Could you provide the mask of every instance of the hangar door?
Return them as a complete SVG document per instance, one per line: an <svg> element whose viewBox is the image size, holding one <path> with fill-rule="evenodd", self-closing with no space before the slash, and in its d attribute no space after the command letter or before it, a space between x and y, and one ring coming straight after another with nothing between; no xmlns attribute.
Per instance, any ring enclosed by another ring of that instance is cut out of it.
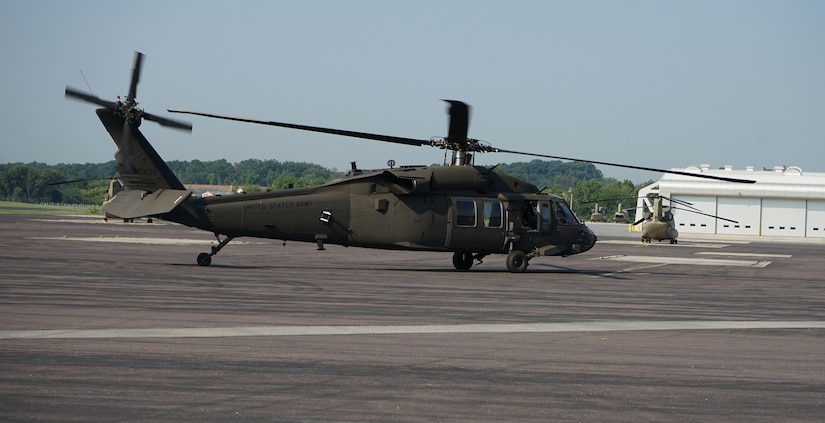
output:
<svg viewBox="0 0 825 423"><path fill-rule="evenodd" d="M706 196L675 196L674 194L673 198L679 201L690 203L690 207L673 202L672 206L676 208L673 212L677 230L681 233L695 233L712 234L716 233L717 222L715 218L691 212L687 210L691 207L697 209L703 213L712 215L716 215L716 197Z"/></svg>
<svg viewBox="0 0 825 423"><path fill-rule="evenodd" d="M759 235L759 231L761 214L761 198L718 197L717 216L735 221L736 223L726 220L718 219L717 224L717 234L744 235L751 235L755 236Z"/></svg>
<svg viewBox="0 0 825 423"><path fill-rule="evenodd" d="M761 236L784 236L805 237L806 200L782 199L762 199L762 213Z"/></svg>
<svg viewBox="0 0 825 423"><path fill-rule="evenodd" d="M807 207L806 229L805 236L807 237L825 237L825 201L821 200L807 200Z"/></svg>

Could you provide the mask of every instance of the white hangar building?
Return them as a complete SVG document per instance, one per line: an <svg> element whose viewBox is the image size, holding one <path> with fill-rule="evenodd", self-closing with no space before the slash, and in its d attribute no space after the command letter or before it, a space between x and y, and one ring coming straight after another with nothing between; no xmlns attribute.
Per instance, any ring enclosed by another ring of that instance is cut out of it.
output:
<svg viewBox="0 0 825 423"><path fill-rule="evenodd" d="M665 174L659 181L640 189L636 215L642 217L647 194L656 193L674 199L691 203L695 208L709 215L714 215L737 221L736 223L678 209L686 208L675 203L673 212L676 229L681 233L722 234L737 235L825 238L825 173L804 172L797 166L778 166L771 170L756 170L750 166L743 170L734 170L731 165L720 169L711 169L709 164L677 170L710 175L755 180L753 184L736 183L671 174ZM640 230L641 224L632 229ZM663 205L669 205L669 201L664 201Z"/></svg>

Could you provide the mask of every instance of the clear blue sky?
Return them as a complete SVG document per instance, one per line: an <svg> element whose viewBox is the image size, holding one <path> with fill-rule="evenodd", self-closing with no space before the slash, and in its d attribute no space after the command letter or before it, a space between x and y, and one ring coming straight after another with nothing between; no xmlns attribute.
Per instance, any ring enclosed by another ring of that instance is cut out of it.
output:
<svg viewBox="0 0 825 423"><path fill-rule="evenodd" d="M708 164L714 167L797 165L808 171L825 172L825 1L506 1L312 1L100 1L0 0L0 162L95 163L112 160L115 146L96 117L93 105L64 99L65 85L86 90L83 74L95 95L108 99L127 94L133 50L146 54L137 99L147 111L165 116L167 107L426 139L447 134L446 105L438 99L459 99L473 105L469 135L507 149L663 168ZM189 120L195 125L191 135L144 122L142 130L165 160L241 160L252 158L313 162L343 170L355 159L361 168L381 168L389 158L401 164L441 163L442 151L426 147L411 147L189 116L168 115ZM641 182L661 175L599 166L606 176ZM475 162L482 165L530 160L521 156L484 154Z"/></svg>

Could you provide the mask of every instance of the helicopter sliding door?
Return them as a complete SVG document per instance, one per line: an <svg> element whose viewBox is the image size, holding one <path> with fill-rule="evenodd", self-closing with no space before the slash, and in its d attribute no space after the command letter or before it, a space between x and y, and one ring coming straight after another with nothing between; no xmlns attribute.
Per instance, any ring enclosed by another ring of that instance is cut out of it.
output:
<svg viewBox="0 0 825 423"><path fill-rule="evenodd" d="M446 197L439 195L396 195L389 192L383 192L369 195L355 195L351 197L351 219L348 227L349 245L370 247L427 250L442 250L448 235L446 226L448 206Z"/></svg>
<svg viewBox="0 0 825 423"><path fill-rule="evenodd" d="M483 253L503 252L505 244L506 210L502 202L496 198L488 198L456 197L453 201L450 214L448 236L446 247L451 250L456 250Z"/></svg>

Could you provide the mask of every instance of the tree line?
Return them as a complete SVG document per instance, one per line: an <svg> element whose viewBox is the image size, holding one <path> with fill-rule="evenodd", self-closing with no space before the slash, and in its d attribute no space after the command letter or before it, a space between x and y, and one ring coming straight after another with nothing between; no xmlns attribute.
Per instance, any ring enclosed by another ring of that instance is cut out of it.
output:
<svg viewBox="0 0 825 423"><path fill-rule="evenodd" d="M117 176L116 164L114 160L105 163L65 164L49 165L37 162L0 164L0 200L33 203L100 204L108 187L108 180ZM607 178L591 163L536 160L495 165L493 169L528 181L548 192L560 195L572 200L574 211L581 217L587 219L592 212L595 200L606 200L599 203L611 218L621 198L627 198L624 204L635 204L634 198L638 189L650 182L636 186L630 181L623 181ZM203 184L240 186L249 192L264 187L275 189L320 185L341 176L343 172L311 163L271 160L249 159L236 163L231 163L224 159L210 161L193 160L187 161L174 160L166 162L174 174L185 184ZM77 182L54 185L49 184L67 181Z"/></svg>

